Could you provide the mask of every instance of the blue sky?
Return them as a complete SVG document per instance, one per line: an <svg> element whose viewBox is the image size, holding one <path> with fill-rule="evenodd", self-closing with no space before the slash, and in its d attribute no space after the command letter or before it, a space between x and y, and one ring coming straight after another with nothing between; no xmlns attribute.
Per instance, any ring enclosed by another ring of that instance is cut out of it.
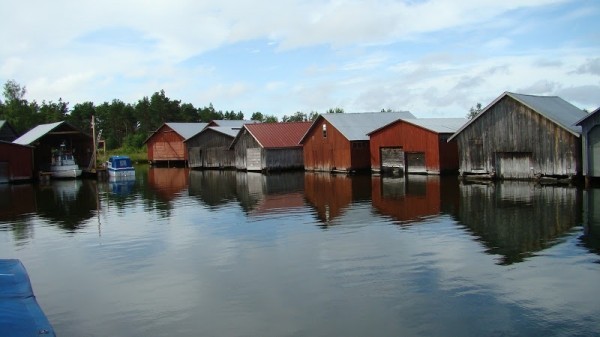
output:
<svg viewBox="0 0 600 337"><path fill-rule="evenodd" d="M0 3L0 81L14 80L26 87L28 101L56 101L60 98L72 105L89 101L99 104L117 98L129 104L163 89L170 98L202 107L212 103L216 109L242 111L248 119L254 111L280 117L302 111L307 113L339 107L348 112L378 111L382 109L409 110L418 117L462 117L478 102L486 105L506 91L538 95L557 95L583 109L593 110L600 105L600 0L534 0L397 1L391 0L353 1L283 0L277 1L181 0L159 1L56 1L8 0Z"/></svg>

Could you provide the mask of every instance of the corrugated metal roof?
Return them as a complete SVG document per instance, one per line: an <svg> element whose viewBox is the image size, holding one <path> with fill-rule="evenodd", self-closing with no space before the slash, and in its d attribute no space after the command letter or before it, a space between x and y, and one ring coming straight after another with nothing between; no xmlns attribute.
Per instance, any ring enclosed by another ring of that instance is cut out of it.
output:
<svg viewBox="0 0 600 337"><path fill-rule="evenodd" d="M313 122L288 122L286 123L269 123L247 124L244 126L263 148L277 148L298 147L302 145L298 144Z"/></svg>
<svg viewBox="0 0 600 337"><path fill-rule="evenodd" d="M54 129L65 122L59 122L47 124L42 124L35 127L20 137L13 141L13 143L24 145L29 145L36 141L36 140L40 138Z"/></svg>
<svg viewBox="0 0 600 337"><path fill-rule="evenodd" d="M454 133L469 120L465 118L420 118L416 119L412 119L403 119L397 120L369 133L369 135L373 134L376 131L383 129L400 121L403 121L423 128L436 133Z"/></svg>
<svg viewBox="0 0 600 337"><path fill-rule="evenodd" d="M184 138L184 140L190 138L198 133L204 129L209 123L164 123Z"/></svg>
<svg viewBox="0 0 600 337"><path fill-rule="evenodd" d="M574 124L587 115L584 111L567 102L561 98L556 96L537 96L513 93L508 92L508 95L519 101L537 112L575 134L581 134L581 127Z"/></svg>
<svg viewBox="0 0 600 337"><path fill-rule="evenodd" d="M322 114L320 115L330 123L350 141L365 140L369 140L369 133L379 128L399 119L416 119L416 117L406 110L402 112L386 112L364 113L330 113Z"/></svg>
<svg viewBox="0 0 600 337"><path fill-rule="evenodd" d="M493 106L503 98L508 96L527 106L536 112L552 121L566 130L579 137L581 133L581 127L576 125L577 121L585 117L585 112L560 98L556 96L538 96L512 93L510 92L505 92L487 106L476 116L470 120L464 125L453 135L448 140L452 140L467 127L483 115Z"/></svg>

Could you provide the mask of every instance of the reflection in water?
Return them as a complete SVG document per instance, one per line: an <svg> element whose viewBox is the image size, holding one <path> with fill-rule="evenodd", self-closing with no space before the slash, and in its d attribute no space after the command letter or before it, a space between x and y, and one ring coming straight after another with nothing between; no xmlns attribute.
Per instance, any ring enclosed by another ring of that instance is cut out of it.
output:
<svg viewBox="0 0 600 337"><path fill-rule="evenodd" d="M584 192L584 217L583 221L584 225L584 235L581 236L580 240L584 246L594 253L600 255L600 189L596 188L597 189L589 189Z"/></svg>
<svg viewBox="0 0 600 337"><path fill-rule="evenodd" d="M406 222L415 221L423 217L440 214L440 207L439 177L428 177L422 176L424 179L407 179L403 176L385 176L373 178L373 193L372 198L374 208L384 215L388 215L401 222Z"/></svg>
<svg viewBox="0 0 600 337"><path fill-rule="evenodd" d="M189 168L172 168L150 167L148 169L148 185L162 201L169 202L181 195L182 191L189 187Z"/></svg>
<svg viewBox="0 0 600 337"><path fill-rule="evenodd" d="M305 172L283 172L285 173L263 175L249 174L247 194L240 190L240 200L249 200L256 201L251 204L241 203L250 216L290 212L304 206L304 193L303 195ZM240 184L237 186L244 186Z"/></svg>
<svg viewBox="0 0 600 337"><path fill-rule="evenodd" d="M135 176L127 176L125 177L109 177L108 181L112 194L120 196L126 196L134 192Z"/></svg>
<svg viewBox="0 0 600 337"><path fill-rule="evenodd" d="M96 181L84 179L72 179L70 180L54 180L46 185L39 185L36 196L37 214L51 223L59 225L62 229L73 230L78 229L84 223L95 215L97 208L97 190Z"/></svg>
<svg viewBox="0 0 600 337"><path fill-rule="evenodd" d="M600 273L598 237L598 191L586 191L583 200L581 190L565 187L540 186L514 182L486 185L459 185L457 178L412 176L398 180L360 175L355 176L312 173L261 174L231 171L187 171L183 169L152 170L147 165L137 170L132 193L116 195L109 181L81 181L72 185L0 185L0 256L23 259L36 286L36 295L60 336L507 336L590 336L600 331L600 309L594 293ZM581 209L585 209L584 228L580 227ZM185 172L190 186L179 178Z"/></svg>
<svg viewBox="0 0 600 337"><path fill-rule="evenodd" d="M189 195L198 198L212 209L235 200L236 196L236 177L240 172L229 170L191 170L189 174L190 178Z"/></svg>
<svg viewBox="0 0 600 337"><path fill-rule="evenodd" d="M581 224L581 212L582 208L581 193L577 188L561 186L542 186L530 182L507 181L499 183L480 184L474 183L460 184L460 205L458 217L461 223L468 227L488 248L488 253L501 255L500 264L510 264L521 261L534 253L556 244L558 239L572 228Z"/></svg>
<svg viewBox="0 0 600 337"><path fill-rule="evenodd" d="M0 231L11 230L14 237L17 242L24 242L29 238L33 236L33 229L30 225L30 218L34 216L36 209L35 191L32 184L0 184Z"/></svg>
<svg viewBox="0 0 600 337"><path fill-rule="evenodd" d="M371 195L371 176L367 175L358 175L354 176L315 172L305 173L304 186L304 191L307 201L316 209L318 218L325 226L331 225L334 220L344 213L344 211L351 203L370 201Z"/></svg>

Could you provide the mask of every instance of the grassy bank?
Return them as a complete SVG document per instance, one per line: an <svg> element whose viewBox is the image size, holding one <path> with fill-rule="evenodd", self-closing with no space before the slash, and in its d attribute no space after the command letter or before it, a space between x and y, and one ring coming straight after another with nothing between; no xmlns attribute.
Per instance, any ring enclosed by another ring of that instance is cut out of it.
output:
<svg viewBox="0 0 600 337"><path fill-rule="evenodd" d="M145 147L138 149L126 148L122 148L110 150L106 151L106 153L98 152L98 163L105 163L109 156L117 155L124 155L130 157L134 163L148 163L147 155L147 151Z"/></svg>

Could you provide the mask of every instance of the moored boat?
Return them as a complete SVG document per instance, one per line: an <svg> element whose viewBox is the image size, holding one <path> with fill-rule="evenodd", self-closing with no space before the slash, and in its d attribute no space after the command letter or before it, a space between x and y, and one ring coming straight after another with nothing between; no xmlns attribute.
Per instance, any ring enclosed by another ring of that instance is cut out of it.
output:
<svg viewBox="0 0 600 337"><path fill-rule="evenodd" d="M128 156L118 155L109 157L106 166L108 173L109 177L122 178L131 178L135 177L135 170L132 164L131 160Z"/></svg>
<svg viewBox="0 0 600 337"><path fill-rule="evenodd" d="M61 149L61 150L53 155L51 164L50 169L51 174L53 178L76 178L81 176L82 172L75 160L74 156L69 152L67 152Z"/></svg>

